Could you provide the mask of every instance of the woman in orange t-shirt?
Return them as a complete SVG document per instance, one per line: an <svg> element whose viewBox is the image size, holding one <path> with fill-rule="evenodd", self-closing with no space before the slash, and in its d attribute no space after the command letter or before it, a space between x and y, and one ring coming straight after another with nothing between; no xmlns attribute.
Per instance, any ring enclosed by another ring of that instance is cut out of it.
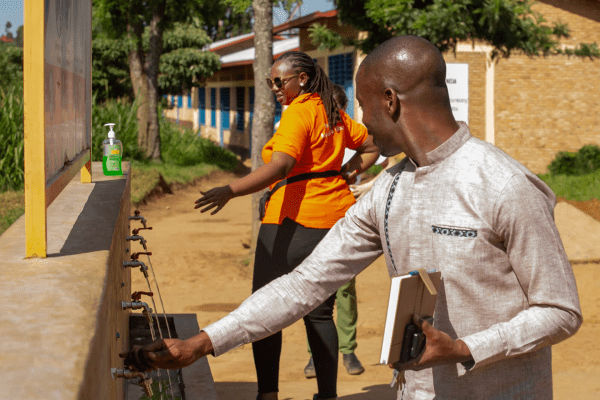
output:
<svg viewBox="0 0 600 400"><path fill-rule="evenodd" d="M305 53L293 51L284 54L276 60L267 83L281 104L289 106L282 115L279 128L263 149L262 156L265 164L248 175L228 185L202 192L203 197L196 201L196 208L204 207L202 212L215 208L211 214L218 212L231 198L256 192L270 186L272 194L267 202L259 233L254 265L253 292L279 277L290 272L308 256L331 228L355 202L347 184L354 182L357 176L376 162L379 153L365 127L354 121L338 108L333 97L333 84L322 69ZM334 292L323 304L304 317L309 343L312 350L319 392L314 399L333 399L337 397L338 336L332 316L336 296ZM282 338L281 331L252 344L258 383L258 400L277 400L279 364ZM342 168L342 163L345 147L357 150L355 156ZM274 191L280 180L299 176L299 180L285 181Z"/></svg>

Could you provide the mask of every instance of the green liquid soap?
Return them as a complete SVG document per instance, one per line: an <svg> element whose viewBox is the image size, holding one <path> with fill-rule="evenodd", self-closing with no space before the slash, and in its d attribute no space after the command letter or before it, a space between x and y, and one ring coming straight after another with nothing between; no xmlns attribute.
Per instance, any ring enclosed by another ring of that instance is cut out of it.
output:
<svg viewBox="0 0 600 400"><path fill-rule="evenodd" d="M111 176L123 175L121 166L123 147L121 142L115 138L115 133L113 130L114 123L104 124L110 127L110 130L108 134L108 139L104 140L102 144L103 146L103 155L102 166L104 175Z"/></svg>
<svg viewBox="0 0 600 400"><path fill-rule="evenodd" d="M104 175L109 176L123 175L121 165L121 158L119 155L118 160L113 159L109 156L103 156L102 165ZM114 167L116 163L119 167Z"/></svg>

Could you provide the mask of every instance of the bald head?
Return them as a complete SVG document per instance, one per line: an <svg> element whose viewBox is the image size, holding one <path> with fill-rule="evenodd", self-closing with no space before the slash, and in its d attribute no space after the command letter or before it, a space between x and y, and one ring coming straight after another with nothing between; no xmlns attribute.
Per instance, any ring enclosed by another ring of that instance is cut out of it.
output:
<svg viewBox="0 0 600 400"><path fill-rule="evenodd" d="M418 36L401 36L389 40L381 44L367 56L361 65L359 71L371 78L371 83L378 86L382 90L389 87L394 88L399 94L408 95L416 90L421 93L428 92L427 96L435 95L447 97L447 89L445 81L446 71L445 61L437 48L428 41Z"/></svg>
<svg viewBox="0 0 600 400"><path fill-rule="evenodd" d="M357 98L363 110L363 122L383 155L389 156L403 152L421 165L428 165L426 153L436 148L459 129L453 116L446 84L446 64L438 49L425 39L415 36L400 36L384 42L367 56L359 68L356 79L357 85Z"/></svg>

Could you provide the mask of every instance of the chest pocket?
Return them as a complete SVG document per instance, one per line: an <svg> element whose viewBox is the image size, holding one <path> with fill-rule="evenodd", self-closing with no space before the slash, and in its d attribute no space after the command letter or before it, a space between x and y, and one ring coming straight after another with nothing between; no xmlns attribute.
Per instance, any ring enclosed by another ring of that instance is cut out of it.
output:
<svg viewBox="0 0 600 400"><path fill-rule="evenodd" d="M458 269L463 270L473 268L479 264L478 260L477 248L481 238L478 230L470 227L465 227L453 226L442 224L431 224L431 242L432 250L435 266L439 270Z"/></svg>
<svg viewBox="0 0 600 400"><path fill-rule="evenodd" d="M458 228L439 226L433 225L431 226L433 234L452 236L454 237L473 238L477 237L477 230L472 229Z"/></svg>

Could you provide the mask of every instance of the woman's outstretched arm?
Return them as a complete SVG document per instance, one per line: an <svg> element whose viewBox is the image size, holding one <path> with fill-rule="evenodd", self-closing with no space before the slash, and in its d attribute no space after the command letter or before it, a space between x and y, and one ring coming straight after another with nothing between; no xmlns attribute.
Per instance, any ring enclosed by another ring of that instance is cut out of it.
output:
<svg viewBox="0 0 600 400"><path fill-rule="evenodd" d="M230 199L259 191L284 178L291 172L297 161L291 156L282 152L273 152L271 162L265 164L246 176L233 182L228 185L211 189L205 192L201 192L203 196L195 202L195 209L203 207L200 212L205 212L217 207L210 215L213 215L220 211Z"/></svg>

